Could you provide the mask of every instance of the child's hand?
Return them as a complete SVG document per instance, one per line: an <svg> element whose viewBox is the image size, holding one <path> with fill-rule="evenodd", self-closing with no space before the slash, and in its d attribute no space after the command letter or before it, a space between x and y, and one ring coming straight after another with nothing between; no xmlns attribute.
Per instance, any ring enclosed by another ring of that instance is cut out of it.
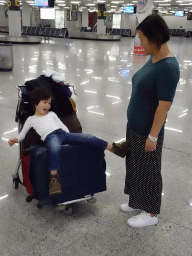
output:
<svg viewBox="0 0 192 256"><path fill-rule="evenodd" d="M18 143L18 139L17 138L13 138L8 141L9 146L12 146L16 143Z"/></svg>

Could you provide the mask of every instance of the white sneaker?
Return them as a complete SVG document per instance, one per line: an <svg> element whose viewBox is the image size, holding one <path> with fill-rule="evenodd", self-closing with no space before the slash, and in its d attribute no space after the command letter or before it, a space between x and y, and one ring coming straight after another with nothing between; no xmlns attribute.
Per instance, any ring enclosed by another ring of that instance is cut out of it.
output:
<svg viewBox="0 0 192 256"><path fill-rule="evenodd" d="M120 206L120 210L124 212L129 212L138 210L140 209L134 209L128 206L128 203L124 203L126 204L123 204Z"/></svg>
<svg viewBox="0 0 192 256"><path fill-rule="evenodd" d="M158 223L158 218L156 217L151 217L150 214L151 213L143 212L142 213L136 216L134 216L128 219L127 223L129 226L136 227L142 227L152 225L154 225Z"/></svg>

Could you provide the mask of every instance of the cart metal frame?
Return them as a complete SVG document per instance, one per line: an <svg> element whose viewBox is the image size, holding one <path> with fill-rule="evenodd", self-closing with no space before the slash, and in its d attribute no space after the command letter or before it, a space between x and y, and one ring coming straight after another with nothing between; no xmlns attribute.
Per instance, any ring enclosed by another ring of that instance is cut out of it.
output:
<svg viewBox="0 0 192 256"><path fill-rule="evenodd" d="M87 195L82 198L62 203L56 205L56 209L57 211L61 211L62 210L67 215L71 215L72 213L72 204L83 201L87 201L89 203L96 203L97 200L96 199L93 194L91 195ZM13 178L14 188L18 190L19 184L24 185L21 180L19 175L19 171L21 167L22 163L21 158L22 142L20 142L19 145L19 159L18 159L14 174L12 176ZM26 86L24 85L19 85L15 87L18 91L18 101L15 120L18 122L18 132L19 134L22 129L22 125L18 117L17 118L17 113L20 111L22 98L22 92L21 88ZM33 200L34 196L32 195L28 195L26 199L27 202L31 202ZM44 205L44 203L42 202L38 202L37 206L40 210ZM72 88L75 95L76 97L76 90L75 86L67 84L68 85ZM24 104L29 104L28 102L24 102Z"/></svg>

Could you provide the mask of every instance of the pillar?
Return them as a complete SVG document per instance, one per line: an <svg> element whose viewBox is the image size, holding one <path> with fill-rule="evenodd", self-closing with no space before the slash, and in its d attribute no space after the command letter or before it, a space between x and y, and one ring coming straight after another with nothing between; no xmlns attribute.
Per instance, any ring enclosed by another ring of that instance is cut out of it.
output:
<svg viewBox="0 0 192 256"><path fill-rule="evenodd" d="M30 21L31 13L31 9L28 3L24 1L22 3L22 26L31 26Z"/></svg>
<svg viewBox="0 0 192 256"><path fill-rule="evenodd" d="M101 34L105 35L106 33L106 11L105 4L98 4L98 10L97 25L97 34L99 35Z"/></svg>
<svg viewBox="0 0 192 256"><path fill-rule="evenodd" d="M9 9L8 13L9 27L9 36L21 37L21 22L20 5L19 0L9 0Z"/></svg>
<svg viewBox="0 0 192 256"><path fill-rule="evenodd" d="M85 7L82 11L82 27L88 27L88 9L86 8Z"/></svg>

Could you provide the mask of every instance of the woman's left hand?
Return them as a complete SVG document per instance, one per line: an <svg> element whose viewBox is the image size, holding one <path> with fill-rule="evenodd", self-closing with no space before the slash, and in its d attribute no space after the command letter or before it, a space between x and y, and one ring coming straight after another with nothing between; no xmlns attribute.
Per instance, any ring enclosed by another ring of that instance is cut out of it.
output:
<svg viewBox="0 0 192 256"><path fill-rule="evenodd" d="M148 137L145 144L145 152L149 152L157 150L156 149L157 142L151 141Z"/></svg>

